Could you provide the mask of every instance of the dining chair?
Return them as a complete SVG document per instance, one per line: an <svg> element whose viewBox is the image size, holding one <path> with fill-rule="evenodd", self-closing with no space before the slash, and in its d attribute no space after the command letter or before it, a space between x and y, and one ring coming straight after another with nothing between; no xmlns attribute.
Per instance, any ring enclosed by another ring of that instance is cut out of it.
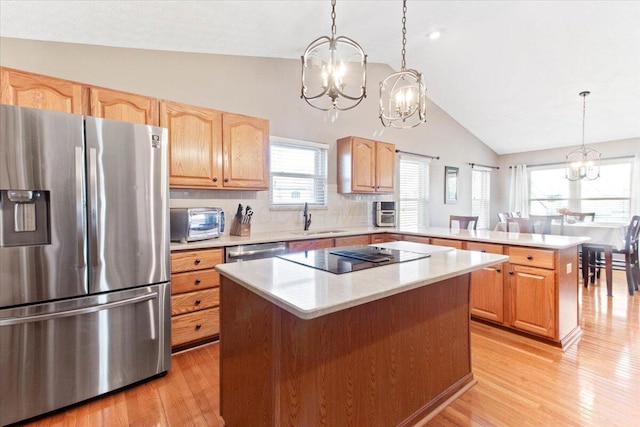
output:
<svg viewBox="0 0 640 427"><path fill-rule="evenodd" d="M572 212L564 212L565 222L569 223L576 222L594 222L595 218L595 212Z"/></svg>
<svg viewBox="0 0 640 427"><path fill-rule="evenodd" d="M539 233L538 228L539 230L541 224L540 220L529 218L508 217L507 220L507 232L516 232L533 234L535 233Z"/></svg>
<svg viewBox="0 0 640 427"><path fill-rule="evenodd" d="M476 230L478 220L479 216L464 216L450 215L449 228L453 228L452 226L454 222L458 222L460 229L469 229Z"/></svg>
<svg viewBox="0 0 640 427"><path fill-rule="evenodd" d="M639 243L638 245L640 230L640 215L634 215L630 221L625 238L625 245L623 249L612 248L607 245L590 244L586 243L582 245L582 252L587 261L583 263L583 270L584 286L588 287L588 276L592 273L592 282L599 268L602 268L602 262L598 262L598 255L604 253L604 265L606 276L608 296L611 296L612 276L612 253L617 253L625 255L625 269L629 295L634 295L634 291L639 290L640 282Z"/></svg>
<svg viewBox="0 0 640 427"><path fill-rule="evenodd" d="M500 222L506 222L509 217L511 217L510 213L508 212L500 212L502 213L498 213L499 221Z"/></svg>
<svg viewBox="0 0 640 427"><path fill-rule="evenodd" d="M536 228L538 233L543 234L552 234L551 226L555 223L560 225L559 232L558 234L562 235L564 226L564 215L559 214L557 215L530 215L529 218L539 221L540 225Z"/></svg>

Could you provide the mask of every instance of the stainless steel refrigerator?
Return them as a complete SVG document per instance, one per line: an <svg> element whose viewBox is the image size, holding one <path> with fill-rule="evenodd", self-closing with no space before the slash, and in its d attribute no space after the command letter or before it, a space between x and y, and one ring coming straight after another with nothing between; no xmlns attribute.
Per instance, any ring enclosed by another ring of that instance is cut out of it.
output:
<svg viewBox="0 0 640 427"><path fill-rule="evenodd" d="M166 372L170 366L170 318L167 129L117 121L4 105L0 105L0 426L45 413Z"/></svg>

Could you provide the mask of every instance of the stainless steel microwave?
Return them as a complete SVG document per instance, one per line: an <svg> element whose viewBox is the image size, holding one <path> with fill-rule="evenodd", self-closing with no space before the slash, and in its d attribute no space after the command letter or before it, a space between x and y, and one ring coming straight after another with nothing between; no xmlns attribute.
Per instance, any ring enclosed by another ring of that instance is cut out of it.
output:
<svg viewBox="0 0 640 427"><path fill-rule="evenodd" d="M224 211L219 208L170 208L170 229L171 241L187 242L215 238L219 237L224 232L225 224L225 218Z"/></svg>

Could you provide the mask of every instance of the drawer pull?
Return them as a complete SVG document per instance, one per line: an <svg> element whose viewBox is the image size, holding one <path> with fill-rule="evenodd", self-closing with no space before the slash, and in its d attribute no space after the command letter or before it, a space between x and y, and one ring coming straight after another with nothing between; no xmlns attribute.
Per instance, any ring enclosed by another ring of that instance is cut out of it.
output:
<svg viewBox="0 0 640 427"><path fill-rule="evenodd" d="M196 331L200 329L202 325L201 324L197 324L196 323L195 328Z"/></svg>
<svg viewBox="0 0 640 427"><path fill-rule="evenodd" d="M502 271L500 268L496 268L496 272L499 273Z"/></svg>
<svg viewBox="0 0 640 427"><path fill-rule="evenodd" d="M481 249L480 253L481 252L484 253L487 251L485 249Z"/></svg>
<svg viewBox="0 0 640 427"><path fill-rule="evenodd" d="M196 265L199 264L200 264L201 260L198 258L196 258L194 262Z"/></svg>
<svg viewBox="0 0 640 427"><path fill-rule="evenodd" d="M199 285L201 283L201 279L196 279L195 281L195 285Z"/></svg>
<svg viewBox="0 0 640 427"><path fill-rule="evenodd" d="M218 180L217 176L216 178L215 176L213 179L213 182L217 182Z"/></svg>
<svg viewBox="0 0 640 427"><path fill-rule="evenodd" d="M229 182L229 178L224 178L224 182L226 183Z"/></svg>
<svg viewBox="0 0 640 427"><path fill-rule="evenodd" d="M201 304L201 300L199 299L195 301L195 305L200 305Z"/></svg>
<svg viewBox="0 0 640 427"><path fill-rule="evenodd" d="M529 255L526 257L528 261L529 259L530 261L534 259L533 258L531 255Z"/></svg>

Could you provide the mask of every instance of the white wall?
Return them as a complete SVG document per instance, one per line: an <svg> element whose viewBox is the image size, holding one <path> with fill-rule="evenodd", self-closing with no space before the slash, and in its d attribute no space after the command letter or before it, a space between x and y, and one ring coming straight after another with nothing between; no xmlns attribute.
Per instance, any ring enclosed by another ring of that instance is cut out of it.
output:
<svg viewBox="0 0 640 427"><path fill-rule="evenodd" d="M378 83L392 71L387 65L373 64L368 65L367 99L353 110L342 112L335 124L325 122L326 113L310 108L300 97L300 60L224 56L141 50L0 38L0 65L130 92L269 119L271 135L328 143L330 147L329 159L330 205L327 211L314 211L314 228L371 223L370 197L336 195L336 139L351 135L372 138L381 128L378 118ZM428 101L427 110L427 123L410 130L387 129L374 139L395 143L399 150L441 157L431 163L431 225L448 227L448 215L453 214L471 214L471 170L469 162L496 166L499 156L436 105ZM183 197L195 198L197 203L221 206L232 215L238 202L252 204L255 212L253 231L297 229L302 225L301 213L269 211L266 192L194 191L190 192L172 191L172 205L190 202ZM444 205L444 165L460 167L459 204ZM498 178L492 179L492 195L498 192ZM429 90L429 70L422 70L425 74ZM301 41L300 52L304 50L307 41ZM492 217L499 211L492 208Z"/></svg>

